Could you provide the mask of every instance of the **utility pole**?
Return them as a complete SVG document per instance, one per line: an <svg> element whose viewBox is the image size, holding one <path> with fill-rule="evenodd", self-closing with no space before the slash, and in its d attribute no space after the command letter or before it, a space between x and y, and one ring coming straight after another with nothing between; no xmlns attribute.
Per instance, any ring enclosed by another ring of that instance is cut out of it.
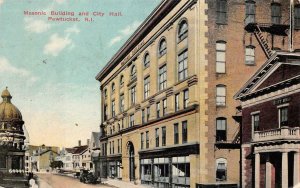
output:
<svg viewBox="0 0 300 188"><path fill-rule="evenodd" d="M294 26L294 0L290 0L290 22L289 37L289 51L292 52L294 51L293 42Z"/></svg>

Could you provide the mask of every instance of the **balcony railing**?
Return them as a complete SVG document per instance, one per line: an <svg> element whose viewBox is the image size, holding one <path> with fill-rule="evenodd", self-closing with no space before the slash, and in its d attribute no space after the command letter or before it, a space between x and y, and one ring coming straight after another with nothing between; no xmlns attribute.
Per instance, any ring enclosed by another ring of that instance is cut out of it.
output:
<svg viewBox="0 0 300 188"><path fill-rule="evenodd" d="M258 131L254 132L254 137L253 141L256 142L266 141L281 140L300 140L300 127L280 127L282 128L268 130L264 131Z"/></svg>

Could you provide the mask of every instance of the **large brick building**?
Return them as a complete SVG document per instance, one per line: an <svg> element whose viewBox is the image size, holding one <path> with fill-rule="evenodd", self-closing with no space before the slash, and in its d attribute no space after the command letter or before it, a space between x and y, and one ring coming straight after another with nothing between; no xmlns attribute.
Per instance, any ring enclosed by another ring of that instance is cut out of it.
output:
<svg viewBox="0 0 300 188"><path fill-rule="evenodd" d="M232 118L236 113L236 107L240 102L233 100L233 95L238 91L250 76L255 73L258 69L275 50L283 50L288 48L288 38L284 32L271 33L266 26L262 28L255 23L266 23L274 29L279 31L288 29L289 9L289 2L283 1L276 2L269 0L246 1L238 0L209 0L205 1L195 0L163 0L112 58L96 77L101 86L101 106L102 110L101 135L101 177L119 178L126 181L134 181L144 184L151 184L157 187L180 187L235 186L239 184L240 176L239 124Z"/></svg>

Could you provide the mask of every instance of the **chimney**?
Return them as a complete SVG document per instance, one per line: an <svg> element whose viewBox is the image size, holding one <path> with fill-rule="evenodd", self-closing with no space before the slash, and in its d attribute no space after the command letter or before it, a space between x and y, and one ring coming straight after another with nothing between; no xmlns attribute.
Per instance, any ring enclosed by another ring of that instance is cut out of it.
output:
<svg viewBox="0 0 300 188"><path fill-rule="evenodd" d="M81 140L78 141L78 146L81 146Z"/></svg>
<svg viewBox="0 0 300 188"><path fill-rule="evenodd" d="M90 140L91 139L87 139L87 144L89 147Z"/></svg>

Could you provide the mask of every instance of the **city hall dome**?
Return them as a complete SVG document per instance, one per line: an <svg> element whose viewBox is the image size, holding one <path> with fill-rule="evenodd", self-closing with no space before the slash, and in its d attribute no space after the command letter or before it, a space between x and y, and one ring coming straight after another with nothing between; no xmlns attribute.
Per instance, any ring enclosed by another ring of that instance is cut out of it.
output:
<svg viewBox="0 0 300 188"><path fill-rule="evenodd" d="M2 92L1 96L2 98L2 102L0 104L0 120L11 120L15 119L22 120L22 116L21 113L18 108L11 103L12 96L11 95L7 88Z"/></svg>

